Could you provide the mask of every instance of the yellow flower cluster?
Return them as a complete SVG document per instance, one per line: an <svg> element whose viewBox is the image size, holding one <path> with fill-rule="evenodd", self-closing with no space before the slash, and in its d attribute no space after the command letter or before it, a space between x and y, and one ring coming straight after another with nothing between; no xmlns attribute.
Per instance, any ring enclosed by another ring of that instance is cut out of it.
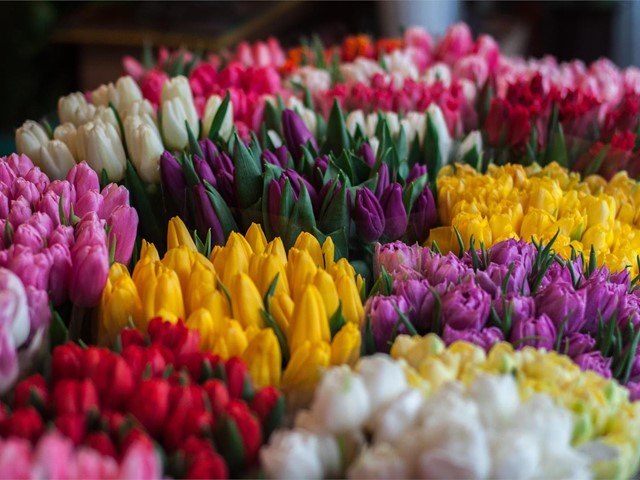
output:
<svg viewBox="0 0 640 480"><path fill-rule="evenodd" d="M408 363L407 376L413 385L428 392L434 390L447 381L458 380L468 385L481 373L500 374L512 374L517 382L521 398L526 399L538 392L548 394L558 403L574 413L574 429L572 443L577 446L592 441L599 441L616 448L619 453L615 460L597 463L596 474L603 478L630 478L640 465L640 402L629 402L628 391L614 380L608 380L591 371L583 371L567 357L556 352L549 352L528 347L516 352L511 344L504 342L496 344L487 355L481 347L465 342L455 342L447 348L441 339L432 333L423 337L402 335L397 337L391 349L391 356L396 359L403 359Z"/></svg>
<svg viewBox="0 0 640 480"><path fill-rule="evenodd" d="M453 227L457 229L467 249L472 235L477 249L481 241L487 246L511 238L533 239L548 241L560 230L554 245L556 253L570 258L572 246L577 252L583 251L587 257L593 245L599 265L606 264L613 270L621 270L630 265L632 274L637 274L637 256L640 252L640 186L622 171L609 182L598 176L591 176L581 181L578 173L572 173L554 163L544 168L515 165L498 166L490 165L486 174L481 174L471 167L462 165L448 166L441 170L437 181L439 214L443 227L432 229L427 245L435 241L442 252L458 251L459 243Z"/></svg>
<svg viewBox="0 0 640 480"><path fill-rule="evenodd" d="M177 216L169 223L168 250L161 260L154 245L144 242L140 258L131 276L125 266L117 263L112 266L100 306L100 336L104 343L112 342L121 330L130 323L145 331L149 321L158 316L170 321L186 319L186 326L200 332L201 348L227 359L233 356L243 357L256 385L280 385L283 389L308 390L315 386L321 369L331 365L354 364L359 357L361 344L360 324L364 315L361 294L363 281L346 259L334 260L334 246L330 237L321 245L313 235L303 232L288 253L279 237L268 243L259 225L253 224L244 235L232 232L225 246L215 246L209 258L199 253L184 224ZM337 321L337 325L332 337L330 323Z"/></svg>

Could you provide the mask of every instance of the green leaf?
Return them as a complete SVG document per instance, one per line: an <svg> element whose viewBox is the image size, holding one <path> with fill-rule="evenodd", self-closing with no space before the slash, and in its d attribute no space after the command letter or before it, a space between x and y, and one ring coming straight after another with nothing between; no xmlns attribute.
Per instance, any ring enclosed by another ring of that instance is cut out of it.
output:
<svg viewBox="0 0 640 480"><path fill-rule="evenodd" d="M547 163L555 161L564 168L569 168L568 157L565 138L564 135L562 125L558 122L550 143L547 148Z"/></svg>
<svg viewBox="0 0 640 480"><path fill-rule="evenodd" d="M412 207L416 200L424 190L427 184L428 179L427 175L423 175L413 180L404 190L403 195L403 204L408 215L411 211Z"/></svg>
<svg viewBox="0 0 640 480"><path fill-rule="evenodd" d="M230 107L230 93L227 89L225 96L220 105L214 117L212 122L211 127L208 133L208 138L215 142L219 139L219 133L226 115L227 111Z"/></svg>
<svg viewBox="0 0 640 480"><path fill-rule="evenodd" d="M261 314L264 320L267 327L272 329L278 341L282 356L282 362L283 366L288 364L290 354L286 336L271 314L267 309L262 309Z"/></svg>
<svg viewBox="0 0 640 480"><path fill-rule="evenodd" d="M205 180L203 183L209 198L222 227L225 238L226 238L234 231L238 231L238 226L229 208L224 200L217 190L207 182Z"/></svg>
<svg viewBox="0 0 640 480"><path fill-rule="evenodd" d="M342 303L340 300L338 308L332 316L329 321L330 330L331 334L331 338L333 339L337 333L341 330L344 325L346 325L346 321L342 312Z"/></svg>
<svg viewBox="0 0 640 480"><path fill-rule="evenodd" d="M600 149L597 155L593 158L589 164L585 169L583 173L583 177L595 174L600 171L604 160L610 148L610 145L607 145Z"/></svg>
<svg viewBox="0 0 640 480"><path fill-rule="evenodd" d="M69 333L67 328L63 320L58 312L50 304L51 315L52 313L52 318L49 329L50 349L53 350L56 346L65 344L69 339Z"/></svg>
<svg viewBox="0 0 640 480"><path fill-rule="evenodd" d="M234 181L238 195L238 200L241 208L245 208L255 203L260 198L261 192L261 187L263 183L261 166L244 144L235 132L233 137L235 140L235 151L234 160L235 166L234 177Z"/></svg>
<svg viewBox="0 0 640 480"><path fill-rule="evenodd" d="M313 41L315 60L315 64L317 68L322 69L326 69L326 64L324 56L324 48L322 43L320 39L317 35L313 35Z"/></svg>
<svg viewBox="0 0 640 480"><path fill-rule="evenodd" d="M282 138L282 131L280 117L281 119L281 112L278 111L276 106L270 101L265 101L264 123L266 124L268 130L275 130Z"/></svg>
<svg viewBox="0 0 640 480"><path fill-rule="evenodd" d="M330 199L325 210L321 215L318 221L318 228L324 232L332 232L349 224L347 197L347 188L343 181L339 191L332 188L337 184L337 180L329 190L328 197Z"/></svg>
<svg viewBox="0 0 640 480"><path fill-rule="evenodd" d="M159 251L164 251L166 248L166 236L163 228L161 229L159 225L159 214L154 207L154 205L159 206L160 202L155 201L154 196L149 194L145 188L132 163L128 159L125 174L125 186L129 190L131 197L131 205L136 208L140 220L139 225L141 236L156 245Z"/></svg>
<svg viewBox="0 0 640 480"><path fill-rule="evenodd" d="M330 151L334 152L335 155L340 155L342 151L350 147L349 135L346 126L344 116L337 99L335 99L330 113L327 128L327 136L326 145Z"/></svg>
<svg viewBox="0 0 640 480"><path fill-rule="evenodd" d="M443 160L442 157L442 153L439 148L439 136L435 125L430 115L427 114L424 141L424 158L430 178L428 179L432 182L435 182L435 179L442 165Z"/></svg>
<svg viewBox="0 0 640 480"><path fill-rule="evenodd" d="M185 120L185 126L187 133L189 144L190 152L194 155L198 155L199 157L204 159L204 155L202 150L187 120Z"/></svg>

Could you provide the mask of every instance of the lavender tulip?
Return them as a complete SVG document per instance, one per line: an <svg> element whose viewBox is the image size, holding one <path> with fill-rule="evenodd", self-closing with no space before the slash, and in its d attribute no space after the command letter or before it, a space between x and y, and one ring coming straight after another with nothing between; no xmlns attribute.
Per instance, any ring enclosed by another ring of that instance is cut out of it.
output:
<svg viewBox="0 0 640 480"><path fill-rule="evenodd" d="M424 248L417 245L410 246L401 241L385 244L376 244L374 258L374 277L377 279L381 272L382 265L387 272L393 273L401 267L405 267L409 269L417 270L420 266ZM425 252L425 256L430 253Z"/></svg>
<svg viewBox="0 0 640 480"><path fill-rule="evenodd" d="M437 211L433 195L428 185L421 193L415 201L411 208L408 219L408 225L407 232L409 241L417 241L421 243L427 239L431 227L435 226L437 222Z"/></svg>
<svg viewBox="0 0 640 480"><path fill-rule="evenodd" d="M590 335L576 332L568 335L563 338L560 347L560 352L565 354L574 359L580 355L593 351L596 346L596 340Z"/></svg>
<svg viewBox="0 0 640 480"><path fill-rule="evenodd" d="M432 323L436 300L434 295L427 280L410 279L404 281L394 282L394 291L405 299L409 307L407 315L409 319L419 332L423 332L428 331ZM442 285L435 288L439 295L444 294L444 289Z"/></svg>
<svg viewBox="0 0 640 480"><path fill-rule="evenodd" d="M404 206L401 186L397 183L390 184L383 194L380 202L384 213L385 224L384 235L390 240L395 240L402 236L406 230L408 223L408 217Z"/></svg>
<svg viewBox="0 0 640 480"><path fill-rule="evenodd" d="M302 156L303 152L302 147L311 142L312 147L317 151L318 148L315 139L312 134L307 128L302 120L293 110L285 109L282 114L282 125L284 137L289 150L295 160L299 160Z"/></svg>
<svg viewBox="0 0 640 480"><path fill-rule="evenodd" d="M521 293L527 296L530 292L530 288L527 279L527 272L518 260L509 266L495 263L490 263L485 270L476 272L476 279L479 285L493 297L501 292L506 278L506 289L504 293Z"/></svg>
<svg viewBox="0 0 640 480"><path fill-rule="evenodd" d="M375 192L376 197L380 199L390 184L390 178L389 169L386 163L382 163L378 171L378 179L376 187Z"/></svg>
<svg viewBox="0 0 640 480"><path fill-rule="evenodd" d="M612 378L611 365L611 358L605 358L600 351L591 351L577 356L573 361L583 370L591 370L606 378Z"/></svg>
<svg viewBox="0 0 640 480"><path fill-rule="evenodd" d="M596 333L598 329L600 317L605 324L613 317L616 312L621 301L627 290L624 285L603 282L597 276L592 275L587 282L585 287L586 291L586 296L585 319L584 329L591 333Z"/></svg>
<svg viewBox="0 0 640 480"><path fill-rule="evenodd" d="M376 296L369 299L365 306L365 317L370 317L372 331L377 351L388 353L390 350L390 346L393 341L392 334L398 323L397 334L406 333L406 327L400 321L400 317L395 309L405 314L408 314L409 306L404 298L396 295L390 296Z"/></svg>
<svg viewBox="0 0 640 480"><path fill-rule="evenodd" d="M508 239L492 246L489 251L489 258L490 262L507 265L517 260L521 262L526 271L531 271L535 259L537 255L536 248L531 244L521 240Z"/></svg>
<svg viewBox="0 0 640 480"><path fill-rule="evenodd" d="M186 180L181 166L175 158L169 151L165 151L160 158L160 171L163 188L167 191L170 197L177 206L181 209L183 208L186 201Z"/></svg>
<svg viewBox="0 0 640 480"><path fill-rule="evenodd" d="M384 213L380 204L376 197L366 186L357 191L353 213L353 218L359 237L365 242L374 242L381 236L385 228L385 220Z"/></svg>
<svg viewBox="0 0 640 480"><path fill-rule="evenodd" d="M537 311L548 315L552 320L559 331L563 327L563 332L567 334L580 331L585 322L585 314L587 295L587 291L583 289L576 291L571 284L561 279L557 279L546 287L536 295L535 299Z"/></svg>
<svg viewBox="0 0 640 480"><path fill-rule="evenodd" d="M459 330L470 329L480 330L486 323L488 319L491 303L491 298L485 291L478 287L474 279L469 279L448 292L442 297L441 316L443 325L448 325L452 328Z"/></svg>
<svg viewBox="0 0 640 480"><path fill-rule="evenodd" d="M204 186L201 184L197 184L194 188L196 203L196 220L200 231L203 235L211 228L211 236L213 244L219 245L224 243L225 238L222 226Z"/></svg>
<svg viewBox="0 0 640 480"><path fill-rule="evenodd" d="M510 339L511 343L517 343L519 348L529 345L539 349L543 348L547 350L553 350L557 336L556 329L551 319L546 314L542 314L536 318L532 317L523 320L519 320L513 323Z"/></svg>
<svg viewBox="0 0 640 480"><path fill-rule="evenodd" d="M443 256L434 254L430 255L423 255L422 260L422 272L432 285L437 285L441 283L452 283L457 284L472 271L464 265L456 255L451 252Z"/></svg>
<svg viewBox="0 0 640 480"><path fill-rule="evenodd" d="M527 296L522 296L516 293L510 293L501 298L494 300L493 306L498 316L502 321L506 319L507 310L511 312L511 324L523 321L536 315L536 310L534 298Z"/></svg>
<svg viewBox="0 0 640 480"><path fill-rule="evenodd" d="M486 328L479 331L474 329L457 330L452 328L448 325L444 326L442 337L445 343L449 345L457 341L465 341L479 346L488 352L493 346L495 344L504 340L504 337L501 330L495 327Z"/></svg>
<svg viewBox="0 0 640 480"><path fill-rule="evenodd" d="M640 326L640 297L630 294L625 294L619 306L618 324L622 331L627 328L628 324L630 321L636 331Z"/></svg>

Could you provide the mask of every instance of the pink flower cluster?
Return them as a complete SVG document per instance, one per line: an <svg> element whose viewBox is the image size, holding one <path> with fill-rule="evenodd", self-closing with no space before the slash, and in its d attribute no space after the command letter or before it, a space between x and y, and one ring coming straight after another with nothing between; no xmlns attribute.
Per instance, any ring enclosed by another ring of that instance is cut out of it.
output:
<svg viewBox="0 0 640 480"><path fill-rule="evenodd" d="M42 437L33 448L27 439L12 437L0 440L0 478L15 479L47 478L63 480L88 479L157 479L162 477L162 465L152 443L143 437L133 441L128 448L120 461L86 446L74 447L73 442L53 429Z"/></svg>
<svg viewBox="0 0 640 480"><path fill-rule="evenodd" d="M110 252L116 261L127 264L130 260L136 235L138 217L136 212L129 204L129 192L123 187L111 183L101 191L97 174L84 162L73 167L65 180L51 180L23 154L0 158L0 252L0 265L14 272L22 281L27 291L32 318L45 323L49 320L49 300L57 307L69 299L79 306L90 307L97 304L108 275Z"/></svg>

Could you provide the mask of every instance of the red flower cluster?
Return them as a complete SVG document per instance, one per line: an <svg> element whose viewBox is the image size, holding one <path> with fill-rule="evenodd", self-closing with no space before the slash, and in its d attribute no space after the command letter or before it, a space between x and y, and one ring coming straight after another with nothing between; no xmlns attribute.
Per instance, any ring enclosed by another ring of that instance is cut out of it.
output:
<svg viewBox="0 0 640 480"><path fill-rule="evenodd" d="M53 350L51 376L49 383L42 375L33 375L17 385L10 409L2 404L0 411L0 436L20 436L35 444L50 423L76 444L88 446L105 455L120 458L134 440L157 442L168 456L168 474L180 478L225 478L231 474L238 474L243 468L255 466L260 446L279 422L284 408L283 397L271 386L254 392L245 364L236 357L224 362L214 355L200 352L198 333L187 329L182 321L176 325L157 319L150 322L147 336L136 330L124 330L120 338L121 353L94 347L83 348L74 343L68 343Z"/></svg>

